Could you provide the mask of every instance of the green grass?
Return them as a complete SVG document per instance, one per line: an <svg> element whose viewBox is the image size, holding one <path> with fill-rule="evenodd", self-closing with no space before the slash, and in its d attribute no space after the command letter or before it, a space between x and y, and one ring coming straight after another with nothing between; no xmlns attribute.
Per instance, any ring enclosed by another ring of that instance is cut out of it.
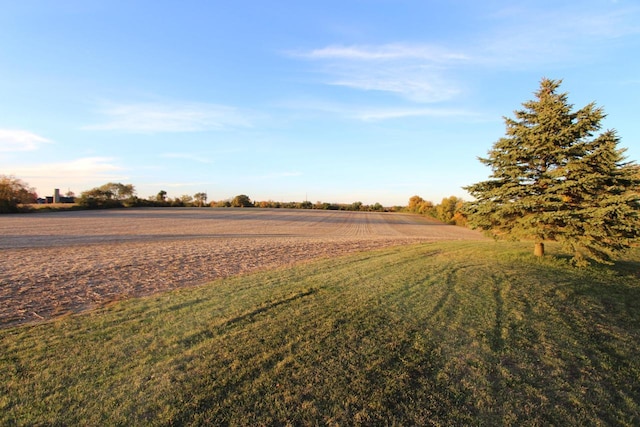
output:
<svg viewBox="0 0 640 427"><path fill-rule="evenodd" d="M553 245L545 259L532 258L530 245L485 242L424 244L369 252L272 271L221 280L200 287L115 303L100 310L47 323L0 331L0 425L203 425L326 425L640 425L640 257L637 253L611 268L572 269Z"/></svg>

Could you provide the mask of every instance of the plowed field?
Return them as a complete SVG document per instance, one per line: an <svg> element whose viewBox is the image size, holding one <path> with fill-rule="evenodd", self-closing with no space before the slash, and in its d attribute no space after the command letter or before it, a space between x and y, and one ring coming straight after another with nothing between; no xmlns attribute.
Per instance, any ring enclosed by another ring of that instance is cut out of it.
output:
<svg viewBox="0 0 640 427"><path fill-rule="evenodd" d="M480 234L463 228L446 225L414 215L389 213L301 210L259 209L172 209L164 208L66 212L0 216L0 327L43 320L73 312L79 312L111 301L205 283L214 279L242 273L284 266L321 257L327 258L351 252L424 241L482 239Z"/></svg>

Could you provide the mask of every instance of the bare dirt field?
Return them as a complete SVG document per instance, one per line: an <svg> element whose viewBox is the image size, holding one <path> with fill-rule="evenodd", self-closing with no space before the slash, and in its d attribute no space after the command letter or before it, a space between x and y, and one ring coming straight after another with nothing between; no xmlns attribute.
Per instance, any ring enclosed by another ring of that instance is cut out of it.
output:
<svg viewBox="0 0 640 427"><path fill-rule="evenodd" d="M352 252L424 241L483 239L480 234L463 228L441 224L415 215L392 213L268 209L177 209L163 208L90 211L77 211L0 216L0 327L44 320L72 312L78 312L120 299L201 284L220 277L284 266L317 258L330 257Z"/></svg>

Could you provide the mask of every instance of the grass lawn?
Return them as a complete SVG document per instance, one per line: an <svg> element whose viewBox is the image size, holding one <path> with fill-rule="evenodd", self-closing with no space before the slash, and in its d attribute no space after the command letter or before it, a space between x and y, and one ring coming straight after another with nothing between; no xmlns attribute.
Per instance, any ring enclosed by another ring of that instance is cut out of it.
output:
<svg viewBox="0 0 640 427"><path fill-rule="evenodd" d="M325 425L640 425L640 252L636 252L613 267L571 268L555 246L549 245L547 258L535 259L528 244L481 242L454 242L411 245L303 264L296 267L229 278L199 287L115 303L102 309L41 324L0 330L0 425L186 425Z"/></svg>

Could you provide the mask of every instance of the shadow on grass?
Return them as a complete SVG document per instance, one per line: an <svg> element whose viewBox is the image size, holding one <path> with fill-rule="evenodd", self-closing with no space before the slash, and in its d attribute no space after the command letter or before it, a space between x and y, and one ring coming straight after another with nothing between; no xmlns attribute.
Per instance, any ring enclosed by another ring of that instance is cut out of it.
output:
<svg viewBox="0 0 640 427"><path fill-rule="evenodd" d="M517 253L487 267L464 271L468 281L460 284L456 264L446 268L440 283L425 277L425 286L403 300L401 317L391 299L375 297L378 305L330 331L312 330L306 318L298 319L302 327L289 332L297 337L291 353L279 353L276 359L292 360L272 378L268 372L280 364L259 356L268 352L259 339L247 346L256 347L254 369L241 374L238 382L217 388L199 384L215 398L205 398L179 415L180 423L203 414L219 421L271 422L314 423L334 421L349 424L400 424L573 425L634 425L640 418L640 365L635 354L640 343L640 286L624 272L637 268L637 262L626 262L613 268L573 269L563 257L549 257L541 261ZM349 317L350 306L332 306L335 318ZM260 402L268 402L281 411L255 407ZM475 294L464 287L480 283ZM488 306L493 312L473 318ZM324 335L327 339L316 341L314 335ZM393 293L393 283L384 291ZM354 310L365 310L353 302Z"/></svg>
<svg viewBox="0 0 640 427"><path fill-rule="evenodd" d="M612 268L620 274L627 276L635 276L636 278L640 278L640 262L624 260L616 262Z"/></svg>
<svg viewBox="0 0 640 427"><path fill-rule="evenodd" d="M144 334L113 330L105 341L104 320L90 326L91 331L78 338L53 337L43 349L47 350L58 341L58 359L70 359L56 369L65 373L68 364L82 365L82 397L58 394L56 399L65 403L57 414L34 417L34 424L44 424L43 420L81 421L89 418L96 424L116 424L112 412L102 409L109 401L130 424L146 424L152 419L167 425L640 425L640 286L637 276L638 253L609 267L570 268L568 258L554 254L539 260L530 254L529 247L490 243L428 244L365 254L296 268L296 274L269 272L269 280L279 283L277 287L263 287L266 272L191 291L193 299L204 303L178 317L161 306L155 308L158 326ZM12 387L5 395L16 395L7 407L17 415L3 420L19 420L22 399L34 406L53 390L70 390L54 378L40 387L39 400L32 397L28 375L51 370L56 358L25 351L51 336L52 326L32 328L41 336L14 337L19 331L5 334L5 366L12 368L11 381L0 381L0 387ZM208 315L220 305L214 301L220 290L240 293L225 317ZM85 358L66 356L70 348L81 348L95 342ZM112 382L113 373L102 366L119 366L120 380ZM170 311L184 307L184 302L166 300ZM65 410L76 398L81 415ZM131 353L131 348L147 348L151 342L154 352ZM87 368L95 368L95 374L85 375ZM116 365L129 356L131 363ZM191 322L200 315L207 320Z"/></svg>
<svg viewBox="0 0 640 427"><path fill-rule="evenodd" d="M640 263L629 260L618 262L613 266L594 266L583 269L568 267L568 257L557 256L552 259L521 265L519 272L531 276L530 280L520 280L525 287L514 291L514 299L505 302L511 306L512 318L505 321L509 333L502 352L496 352L495 356L499 363L497 379L503 394L507 387L511 390L512 398L503 401L503 415L516 416L519 420L535 419L546 424L574 424L636 425L640 419L640 366L636 355L640 340L640 285L637 280ZM521 321L513 320L521 314L514 308L518 299L524 308ZM521 399L521 410L512 404ZM502 310L498 300L496 310L498 314Z"/></svg>

